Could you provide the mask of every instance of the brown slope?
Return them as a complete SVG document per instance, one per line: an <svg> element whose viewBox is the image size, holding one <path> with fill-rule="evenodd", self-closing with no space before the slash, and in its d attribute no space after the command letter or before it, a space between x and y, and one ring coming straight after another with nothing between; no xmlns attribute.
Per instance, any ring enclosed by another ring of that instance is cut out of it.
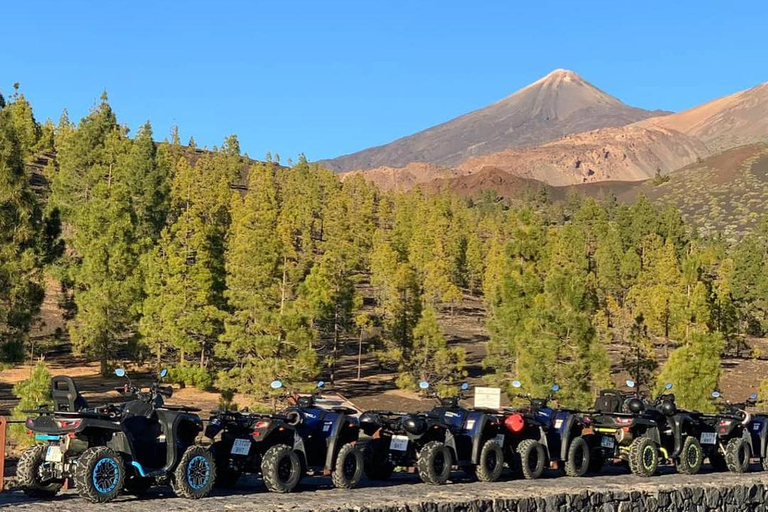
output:
<svg viewBox="0 0 768 512"><path fill-rule="evenodd" d="M557 70L499 102L394 142L330 160L320 161L321 165L337 171L365 170L383 167L403 167L412 162L428 162L445 166L454 166L473 156L489 154L505 149L532 146L556 139L565 135L605 127L625 125L660 114L629 106L593 86L575 73L567 70Z"/></svg>
<svg viewBox="0 0 768 512"><path fill-rule="evenodd" d="M750 89L727 96L670 116L649 119L636 124L645 127L662 127L678 131L703 141L714 152L746 144L768 141L768 81Z"/></svg>
<svg viewBox="0 0 768 512"><path fill-rule="evenodd" d="M426 193L436 193L440 191L449 191L463 197L475 197L484 192L493 191L503 198L516 198L530 192L536 192L544 190L548 191L553 188L541 182L516 176L495 167L485 167L476 173L457 177L435 179L419 186Z"/></svg>

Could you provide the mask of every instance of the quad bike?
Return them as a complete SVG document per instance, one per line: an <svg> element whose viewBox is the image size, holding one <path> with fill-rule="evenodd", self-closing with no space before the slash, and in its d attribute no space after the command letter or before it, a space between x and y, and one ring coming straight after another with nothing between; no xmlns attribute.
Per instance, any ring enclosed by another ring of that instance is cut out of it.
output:
<svg viewBox="0 0 768 512"><path fill-rule="evenodd" d="M759 458L764 469L768 471L768 463L766 439L768 432L768 416L761 414L754 414L746 411L747 407L753 406L757 398L757 394L753 393L748 400L740 404L727 402L720 405L720 412L715 414L708 414L704 415L705 420L715 429L713 447L708 454L710 464L717 470L721 471L726 469L734 473L746 473L749 469L752 457ZM720 391L713 391L711 397L716 400L722 397Z"/></svg>
<svg viewBox="0 0 768 512"><path fill-rule="evenodd" d="M425 412L415 413L397 412L381 410L369 410L360 415L360 427L365 435L369 437L364 452L365 474L372 480L388 480L396 467L415 468L423 482L440 486L448 481L453 464L454 452L445 442L452 439L452 432L441 415ZM429 383L421 382L419 387L423 390L429 389Z"/></svg>
<svg viewBox="0 0 768 512"><path fill-rule="evenodd" d="M281 469L272 464L264 464L266 453L275 446L282 451L286 447L293 448L295 438L295 428L299 420L298 414L278 414L254 413L247 411L237 411L222 410L213 411L205 431L205 436L212 440L219 436L212 446L217 469L216 485L220 487L233 487L243 473L262 473ZM273 390L283 386L278 380L272 383ZM276 475L269 475L265 480L274 481L280 478ZM301 472L287 476L289 481L299 476Z"/></svg>
<svg viewBox="0 0 768 512"><path fill-rule="evenodd" d="M549 403L560 388L556 383L546 398L534 398L527 394L518 394L517 398L523 398L529 401L529 405L521 409L506 409L503 418L503 433L508 447L505 453L509 465L528 479L536 479L543 475L545 467L562 468L568 476L583 476L590 469L590 450L587 442L583 436L584 424L575 410L550 407ZM513 381L513 387L521 388L520 381Z"/></svg>
<svg viewBox="0 0 768 512"><path fill-rule="evenodd" d="M501 421L495 411L463 408L459 402L466 398L463 393L469 389L469 385L464 383L456 395L444 398L435 396L439 401L439 405L427 414L438 418L448 428L445 444L451 453L455 464L480 481L490 482L498 480L504 468L504 458L503 449L505 437L501 430Z"/></svg>
<svg viewBox="0 0 768 512"><path fill-rule="evenodd" d="M216 475L215 463L209 451L195 444L195 438L202 429L202 422L193 408L165 406L163 397L172 396L172 388L160 386L160 381L168 372L164 369L146 392L132 385L129 378L125 385L116 389L125 394L133 395L133 399L120 406L110 405L90 409L69 376L52 378L54 410L42 409L26 412L39 414L37 418L29 418L26 423L28 429L35 433L35 440L46 442L29 448L21 457L18 468L18 478L26 493L36 497L50 497L56 494L67 478L73 478L79 494L90 502L109 502L125 490L139 495L154 484L169 481L176 495L193 499L204 497L210 492ZM122 368L115 372L120 378L127 375Z"/></svg>
<svg viewBox="0 0 768 512"><path fill-rule="evenodd" d="M597 409L584 418L592 438L592 453L602 460L609 459L620 460L628 463L631 471L638 476L649 477L656 473L660 464L664 462L675 464L679 473L694 474L699 471L704 457L704 452L700 438L709 443L713 432L700 414L677 410L674 395L668 392L673 386L667 383L664 392L660 393L651 404L636 395L623 394L614 390L604 390L598 398ZM621 406L605 407L606 402L620 402ZM634 387L634 381L626 381L630 388ZM606 401L607 396L618 400Z"/></svg>
<svg viewBox="0 0 768 512"><path fill-rule="evenodd" d="M357 444L360 430L355 409L341 406L324 407L320 402L325 384L321 381L311 395L300 395L293 398L295 405L287 408L278 416L279 420L290 427L293 435L281 442L271 446L264 452L261 462L261 472L265 485L270 491L283 493L293 491L303 474L316 475L330 475L334 486L341 488L355 488L359 483L363 474L363 454ZM275 381L271 387L278 389L282 388L282 383Z"/></svg>

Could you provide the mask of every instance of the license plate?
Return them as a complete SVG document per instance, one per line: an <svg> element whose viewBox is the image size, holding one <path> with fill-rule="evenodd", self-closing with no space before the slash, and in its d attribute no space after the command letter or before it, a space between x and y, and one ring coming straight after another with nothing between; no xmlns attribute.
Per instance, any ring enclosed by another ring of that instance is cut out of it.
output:
<svg viewBox="0 0 768 512"><path fill-rule="evenodd" d="M556 421L555 419L554 428L556 429L560 429L563 423L563 420L561 419L557 419Z"/></svg>
<svg viewBox="0 0 768 512"><path fill-rule="evenodd" d="M51 445L47 447L45 457L45 461L50 462L61 462L63 459L63 455L61 449L58 445Z"/></svg>
<svg viewBox="0 0 768 512"><path fill-rule="evenodd" d="M390 450L397 451L406 451L407 449L409 438L406 436L394 435L396 436L392 436L390 444Z"/></svg>
<svg viewBox="0 0 768 512"><path fill-rule="evenodd" d="M701 434L700 438L700 442L701 444L705 444L714 445L716 442L716 434L714 433L709 432L705 432Z"/></svg>
<svg viewBox="0 0 768 512"><path fill-rule="evenodd" d="M247 439L235 439L231 450L231 454L238 455L248 455L251 447L251 441Z"/></svg>
<svg viewBox="0 0 768 512"><path fill-rule="evenodd" d="M504 446L505 436L504 434L498 434L495 439L499 444L502 448Z"/></svg>
<svg viewBox="0 0 768 512"><path fill-rule="evenodd" d="M613 449L615 446L615 442L614 438L605 436L601 438L601 446L605 448Z"/></svg>

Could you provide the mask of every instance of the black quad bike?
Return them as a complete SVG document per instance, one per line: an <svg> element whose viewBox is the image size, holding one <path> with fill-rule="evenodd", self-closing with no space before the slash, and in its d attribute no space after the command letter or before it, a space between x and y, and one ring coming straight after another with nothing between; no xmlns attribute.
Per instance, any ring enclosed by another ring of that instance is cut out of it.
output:
<svg viewBox="0 0 768 512"><path fill-rule="evenodd" d="M748 471L752 457L759 459L764 470L768 470L768 463L766 437L768 433L768 416L764 414L754 414L746 411L747 407L754 406L758 394L753 393L748 400L741 404L726 402L719 405L720 413L703 415L705 419L715 430L713 437L713 446L708 455L709 460L714 469L721 471L728 470L734 473L744 473ZM723 397L719 391L712 391L713 400L718 400Z"/></svg>
<svg viewBox="0 0 768 512"><path fill-rule="evenodd" d="M673 386L668 383L665 388L652 402L647 402L637 395L625 394L612 390L604 390L597 399L596 410L584 417L593 437L592 450L600 460L612 459L627 462L633 474L645 477L653 476L662 462L675 464L679 473L694 474L699 472L704 456L701 440L710 441L713 430L704 420L701 414L678 410L674 395L668 392ZM634 387L634 381L626 381L630 388Z"/></svg>
<svg viewBox="0 0 768 512"><path fill-rule="evenodd" d="M356 416L358 411L349 407L325 405L322 394L325 384L321 380L312 394L292 397L295 404L274 417L279 422L278 430L285 425L289 426L292 434L289 438L280 437L281 442L273 445L265 451L261 461L261 472L266 487L273 492L289 492L295 488L303 475L330 475L334 486L341 488L355 488L363 476L363 454L357 443L360 429ZM282 383L275 380L272 384L273 389L281 389Z"/></svg>
<svg viewBox="0 0 768 512"><path fill-rule="evenodd" d="M411 413L380 410L369 410L360 415L360 427L365 435L369 437L364 452L365 474L372 480L388 480L396 467L415 468L423 482L440 486L448 481L453 465L453 450L446 445L446 441L452 438L451 430L440 415L425 412ZM419 386L423 390L429 389L429 384L423 381Z"/></svg>
<svg viewBox="0 0 768 512"><path fill-rule="evenodd" d="M504 468L504 456L503 449L505 437L502 431L500 418L494 411L479 409L469 409L461 406L460 401L466 398L464 394L470 387L465 382L456 395L444 398L434 395L439 401L439 405L427 414L439 419L447 428L445 443L453 458L453 463L481 481L489 482L498 480Z"/></svg>
<svg viewBox="0 0 768 512"><path fill-rule="evenodd" d="M160 386L160 379L168 373L164 369L146 392L130 383L116 389L123 393L133 395L133 399L124 404L90 408L69 377L52 378L54 410L42 409L27 412L39 414L37 418L29 418L26 423L28 429L35 433L35 439L44 442L28 449L21 457L18 468L19 482L27 494L37 497L49 497L56 494L67 478L73 478L79 494L90 502L109 502L125 490L135 494L143 493L154 484L168 481L177 495L193 499L204 497L210 492L216 475L215 465L209 450L195 444L195 438L202 429L202 422L192 408L165 406L163 398L172 396L172 388ZM119 368L115 373L122 378L126 373Z"/></svg>
<svg viewBox="0 0 768 512"><path fill-rule="evenodd" d="M569 476L584 476L590 468L590 450L587 442L583 436L584 425L579 414L575 410L563 408L552 408L549 403L561 388L556 384L551 387L550 394L544 398L535 398L527 394L518 394L517 398L523 398L529 401L529 405L523 408L505 410L503 418L503 432L506 442L505 456L510 467L527 479L535 479L541 477L546 467L560 468ZM520 381L513 381L513 388L522 388Z"/></svg>

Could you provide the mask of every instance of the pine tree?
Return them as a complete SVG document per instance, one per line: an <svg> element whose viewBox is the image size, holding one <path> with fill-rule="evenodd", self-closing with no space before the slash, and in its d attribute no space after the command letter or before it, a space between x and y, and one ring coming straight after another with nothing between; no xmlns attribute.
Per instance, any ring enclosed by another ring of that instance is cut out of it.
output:
<svg viewBox="0 0 768 512"><path fill-rule="evenodd" d="M34 410L40 407L48 407L52 406L51 385L51 376L43 358L40 358L31 370L29 378L14 385L12 392L19 402L12 412L12 418L23 422L10 425L9 431L14 440L22 446L27 446L34 443L34 439L27 434L28 430L23 421L30 415L23 411Z"/></svg>

